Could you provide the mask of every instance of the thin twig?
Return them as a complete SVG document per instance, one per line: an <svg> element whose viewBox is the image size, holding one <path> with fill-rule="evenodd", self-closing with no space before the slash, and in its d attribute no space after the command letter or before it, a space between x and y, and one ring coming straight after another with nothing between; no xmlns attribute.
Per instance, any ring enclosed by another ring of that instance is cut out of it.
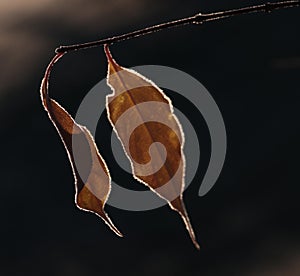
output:
<svg viewBox="0 0 300 276"><path fill-rule="evenodd" d="M106 44L110 44L137 37L141 36L162 30L172 28L189 24L201 24L210 21L218 20L239 15L252 13L259 12L272 12L273 10L286 8L300 6L300 0L296 1L286 1L274 3L267 3L260 5L218 12L205 14L200 13L193 16L180 19L156 25L138 30L124 34L86 43L78 44L67 46L61 46L55 50L56 53L60 53L67 52L100 46Z"/></svg>

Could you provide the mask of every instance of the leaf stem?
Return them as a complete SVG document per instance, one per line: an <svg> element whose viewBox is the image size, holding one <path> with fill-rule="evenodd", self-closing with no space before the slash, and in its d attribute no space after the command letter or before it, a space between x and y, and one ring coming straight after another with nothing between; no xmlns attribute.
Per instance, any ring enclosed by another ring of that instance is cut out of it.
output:
<svg viewBox="0 0 300 276"><path fill-rule="evenodd" d="M293 1L286 1L274 3L267 2L265 4L236 9L218 12L212 13L203 14L199 13L193 16L180 19L163 23L131 32L95 41L80 44L76 44L67 46L62 46L58 47L55 51L57 53L62 53L95 47L104 45L105 44L110 44L137 37L149 34L166 29L185 25L190 24L200 24L211 21L219 20L225 18L246 14L260 12L265 12L269 13L277 9L281 9L286 8L295 7L300 5L300 0Z"/></svg>

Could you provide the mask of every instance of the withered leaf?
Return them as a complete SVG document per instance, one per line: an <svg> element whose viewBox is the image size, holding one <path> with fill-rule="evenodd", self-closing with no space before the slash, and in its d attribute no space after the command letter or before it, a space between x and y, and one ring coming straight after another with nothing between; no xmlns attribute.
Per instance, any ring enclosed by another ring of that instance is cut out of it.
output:
<svg viewBox="0 0 300 276"><path fill-rule="evenodd" d="M104 49L108 60L108 71L107 82L114 92L107 96L107 110L109 119L121 143L126 154L130 161L134 177L148 187L158 195L167 201L171 208L179 213L184 222L192 241L197 249L200 248L198 244L185 207L182 196L184 188L185 160L183 151L184 137L179 121L173 112L173 107L170 99L154 83L143 76L132 70L124 68L117 64L111 55L107 44Z"/></svg>
<svg viewBox="0 0 300 276"><path fill-rule="evenodd" d="M87 128L76 123L67 111L55 101L49 97L48 92L49 79L52 67L62 56L64 54L57 54L48 66L41 84L41 97L43 105L51 121L57 130L61 138L67 152L72 168L75 180L75 191L76 189L75 202L77 207L83 210L93 212L102 218L106 223L117 235L122 236L121 232L116 228L104 210L104 206L110 193L111 185L110 175L106 165L97 148L92 136Z"/></svg>

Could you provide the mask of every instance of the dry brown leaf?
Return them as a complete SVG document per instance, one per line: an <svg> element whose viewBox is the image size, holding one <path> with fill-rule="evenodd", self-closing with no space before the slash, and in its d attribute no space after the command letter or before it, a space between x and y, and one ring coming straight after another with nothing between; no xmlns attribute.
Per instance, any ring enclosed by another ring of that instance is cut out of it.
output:
<svg viewBox="0 0 300 276"><path fill-rule="evenodd" d="M104 206L110 193L111 185L110 175L106 165L103 159L99 153L96 145L90 132L83 126L77 124L67 111L55 101L48 96L48 83L51 70L55 62L56 62L61 58L63 54L57 54L50 63L45 73L41 86L41 96L43 105L51 121L57 130L62 140L67 152L72 168L75 180L75 187L76 191L75 200L77 207L83 210L92 212L100 216L117 235L122 236L121 232L116 228L104 210Z"/></svg>
<svg viewBox="0 0 300 276"><path fill-rule="evenodd" d="M107 45L105 51L108 61L108 74L107 79L108 85L113 89L113 94L107 95L107 110L109 119L118 137L121 142L125 152L130 161L134 177L148 187L158 195L166 200L172 209L178 212L183 220L191 238L196 248L200 249L183 202L182 194L184 189L185 160L183 150L184 138L181 126L173 112L173 107L170 99L151 81L134 71L119 66L112 57Z"/></svg>

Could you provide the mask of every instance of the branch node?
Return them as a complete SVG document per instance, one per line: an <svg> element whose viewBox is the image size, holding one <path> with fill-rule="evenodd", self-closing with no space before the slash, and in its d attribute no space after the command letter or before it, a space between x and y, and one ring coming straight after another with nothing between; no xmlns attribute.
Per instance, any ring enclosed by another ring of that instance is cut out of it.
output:
<svg viewBox="0 0 300 276"><path fill-rule="evenodd" d="M201 14L203 13L199 13L195 15L194 18L193 22L191 23L195 24L199 24L199 25L203 24L203 23L205 19L205 15Z"/></svg>

